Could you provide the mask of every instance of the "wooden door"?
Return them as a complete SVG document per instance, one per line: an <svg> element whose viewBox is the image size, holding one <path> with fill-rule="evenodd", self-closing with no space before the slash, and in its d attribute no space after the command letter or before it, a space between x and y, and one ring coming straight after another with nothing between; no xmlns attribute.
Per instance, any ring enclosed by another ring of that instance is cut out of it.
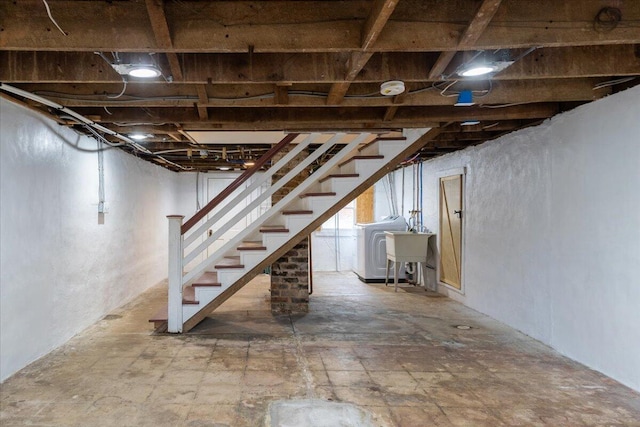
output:
<svg viewBox="0 0 640 427"><path fill-rule="evenodd" d="M461 262L462 230L462 204L463 198L462 175L452 175L440 179L440 281L445 283L457 289L461 289Z"/></svg>
<svg viewBox="0 0 640 427"><path fill-rule="evenodd" d="M370 223L374 223L374 186L372 186L366 190L356 198L356 223L361 224Z"/></svg>

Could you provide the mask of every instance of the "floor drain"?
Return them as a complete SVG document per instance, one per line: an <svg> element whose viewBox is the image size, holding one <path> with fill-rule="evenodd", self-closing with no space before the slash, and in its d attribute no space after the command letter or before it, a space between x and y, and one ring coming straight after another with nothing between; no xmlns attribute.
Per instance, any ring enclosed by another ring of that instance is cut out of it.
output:
<svg viewBox="0 0 640 427"><path fill-rule="evenodd" d="M454 327L461 330L469 330L474 329L470 326L466 325L455 325Z"/></svg>

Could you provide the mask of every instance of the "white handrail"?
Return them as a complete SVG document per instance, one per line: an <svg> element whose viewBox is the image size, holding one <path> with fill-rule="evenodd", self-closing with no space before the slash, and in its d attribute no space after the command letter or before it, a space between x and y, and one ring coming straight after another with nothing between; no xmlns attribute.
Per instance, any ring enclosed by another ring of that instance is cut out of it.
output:
<svg viewBox="0 0 640 427"><path fill-rule="evenodd" d="M243 200L254 190L264 183L285 165L288 163L304 149L319 137L320 133L314 133L309 135L292 150L288 153L274 165L261 175L261 178L256 180L248 187L230 201L224 205L233 206ZM226 212L223 208L187 236L184 242L185 248L195 241L199 236L206 232L209 227L220 219Z"/></svg>
<svg viewBox="0 0 640 427"><path fill-rule="evenodd" d="M356 148L363 141L368 137L368 134L361 134L348 144L320 168L299 185L290 192L275 205L270 208L262 217L264 221L257 222L241 231L218 250L212 254L199 264L196 268L185 275L183 279L183 284L188 284L207 269L211 265L223 256L228 251L235 248L244 238L254 232L267 221L276 215L280 214L280 210L287 206L293 199L297 197L311 185L316 182L317 176L322 176L334 167Z"/></svg>

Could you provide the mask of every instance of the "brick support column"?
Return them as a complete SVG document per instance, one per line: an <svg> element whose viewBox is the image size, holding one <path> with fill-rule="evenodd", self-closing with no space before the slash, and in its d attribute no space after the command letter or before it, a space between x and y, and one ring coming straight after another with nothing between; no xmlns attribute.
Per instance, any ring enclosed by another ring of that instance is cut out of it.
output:
<svg viewBox="0 0 640 427"><path fill-rule="evenodd" d="M309 238L306 238L288 252L282 257L272 264L271 273L271 310L273 314L296 313L307 313L309 310L309 302L308 281L309 267L308 250Z"/></svg>
<svg viewBox="0 0 640 427"><path fill-rule="evenodd" d="M309 295L308 291L309 279L309 269L308 246L310 242L308 236L283 256L273 263L271 267L271 310L273 314L296 313L307 313L309 309ZM272 196L272 204L276 203L297 185L308 177L309 171L298 175L291 184L284 187ZM309 154L303 152L289 164L293 166L286 166L273 177L274 182L285 174ZM287 153L279 153L273 161L275 162Z"/></svg>

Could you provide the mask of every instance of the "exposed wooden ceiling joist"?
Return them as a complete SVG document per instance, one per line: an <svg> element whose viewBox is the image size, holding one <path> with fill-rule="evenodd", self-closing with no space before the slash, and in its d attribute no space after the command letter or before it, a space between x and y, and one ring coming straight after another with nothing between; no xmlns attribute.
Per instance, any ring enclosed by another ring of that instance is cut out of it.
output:
<svg viewBox="0 0 640 427"><path fill-rule="evenodd" d="M144 132L153 136L141 144L153 151L168 151L167 160L205 171L221 165L214 155L195 153L201 147L189 131L250 130L334 131L338 130L397 131L406 127L440 127L440 135L419 153L422 159L470 146L534 124L566 110L640 83L640 2L615 0L446 0L268 0L49 0L51 13L66 35L55 29L41 0L0 1L0 81L56 102L121 133ZM460 78L455 72L477 55L495 54L506 61L518 60L499 73L474 80ZM129 78L125 88L121 76L108 62L135 63L151 56L164 74L151 82ZM59 123L79 129L72 119L57 116L58 111L4 92L2 96L54 117ZM381 82L401 79L407 90L400 96L384 97L379 94ZM453 107L461 90L472 90L475 106ZM461 126L461 122L472 119L481 121L477 126ZM141 158L155 159L139 152Z"/></svg>
<svg viewBox="0 0 640 427"><path fill-rule="evenodd" d="M461 50L472 48L480 37L497 11L503 0L483 0L483 1L474 17L462 35L456 49ZM456 52L452 51L445 51L441 53L438 59L429 72L429 79L436 79L440 77L454 57Z"/></svg>
<svg viewBox="0 0 640 427"><path fill-rule="evenodd" d="M340 104L348 90L350 84L357 76L369 60L373 54L372 49L382 30L396 7L398 0L374 0L372 8L368 17L364 24L362 31L362 42L361 51L352 53L346 65L347 69L344 81L335 84L331 87L327 101L327 105L333 105Z"/></svg>
<svg viewBox="0 0 640 427"><path fill-rule="evenodd" d="M180 54L185 83L211 84L222 83L244 84L265 83L335 83L344 81L342 55L329 53L317 54L298 53L294 54L254 54L251 65L247 54ZM637 53L637 46L630 44L607 46L588 46L539 49L518 61L505 70L492 77L492 80L516 80L525 79L623 76L640 74L640 57ZM7 65L0 68L0 80L8 83L31 82L92 83L121 83L121 77L96 55L88 52L22 52L0 51L0 62ZM371 57L354 81L378 83L388 80L396 79L408 82L422 82L435 80L427 77L428 70L434 59L433 54L423 53L379 53ZM163 84L164 80L158 79L146 84Z"/></svg>
<svg viewBox="0 0 640 427"><path fill-rule="evenodd" d="M17 50L155 52L163 51L186 52L246 52L249 45L254 46L255 52L350 52L360 50L362 45L361 30L366 18L363 14L369 2L342 2L338 8L334 2L318 1L214 1L205 3L208 19L204 19L197 2L166 3L165 12L172 28L173 48L159 46L151 29L146 4L127 1L118 2L61 0L54 3L52 12L68 36L52 30L52 25L40 1L27 0L19 2L0 2L1 25L4 30L0 34L0 49ZM603 32L594 29L594 18L603 5L602 0L580 0L571 3L545 0L543 4L526 0L510 0L503 5L475 45L474 49L595 45L640 43L640 36L637 25L640 20L640 1L625 2L622 8L623 19L634 25L621 25L614 31ZM444 7L436 0L425 2L414 0L400 3L404 10L390 19L375 43L375 51L400 51L405 52L458 50L459 38L466 28L471 16L463 18L470 9L468 0L457 0ZM422 16L418 12L432 7Z"/></svg>
<svg viewBox="0 0 640 427"><path fill-rule="evenodd" d="M342 128L362 128L366 126L384 128L389 125L383 123L384 109L373 107L368 109L350 108L319 109L315 108L282 108L265 110L258 108L229 109L225 108L209 108L211 120L203 123L196 112L191 108L153 108L143 109L122 107L109 109L111 114L106 114L104 110L97 108L76 108L75 111L91 118L96 122L141 123L160 124L170 122L181 122L184 130L205 129L232 129L236 127L240 130L267 130L312 128L316 127L326 129L328 125L335 127L339 122ZM473 118L480 120L502 120L544 118L555 114L559 111L556 103L541 103L543 104L521 105L498 108L469 107L465 108L451 107L405 107L396 114L394 123L401 127L425 127L425 123L461 121Z"/></svg>
<svg viewBox="0 0 640 427"><path fill-rule="evenodd" d="M171 71L171 76L173 80L181 81L183 78L181 67L176 53L171 51L173 47L168 25L164 11L163 0L146 0L147 11L149 16L150 23L158 46L167 52L166 55Z"/></svg>
<svg viewBox="0 0 640 427"><path fill-rule="evenodd" d="M94 95L92 85L77 85L73 88L59 84L29 84L20 86L24 89L71 107L107 106L108 108L117 107L189 107L196 104L199 111L208 107L254 108L271 106L275 108L288 107L325 107L325 96L306 96L304 91L297 91L293 88L278 86L264 88L265 92L252 92L249 97L245 97L246 89L245 85L226 86L224 93L217 92L215 87L210 90L211 98L207 94L205 85L197 85L197 95L183 96L188 90L188 85L165 85L161 87L140 84L128 86L127 95L112 100L105 94ZM498 105L512 103L516 100L523 104L545 102L552 98L557 102L578 101L590 101L608 95L612 88L593 89L603 79L585 78L583 79L561 79L483 82L473 84L461 83L451 86L443 95L441 89L428 84L424 87L403 95L403 106L451 106L457 101L456 94L459 89L466 88L473 89L478 95L476 102L485 105ZM347 97L339 107L399 107L394 98L378 96L369 97ZM107 93L115 93L120 90L121 84L114 84L103 86ZM375 89L376 85L366 85L360 92ZM204 121L203 114L199 114Z"/></svg>

